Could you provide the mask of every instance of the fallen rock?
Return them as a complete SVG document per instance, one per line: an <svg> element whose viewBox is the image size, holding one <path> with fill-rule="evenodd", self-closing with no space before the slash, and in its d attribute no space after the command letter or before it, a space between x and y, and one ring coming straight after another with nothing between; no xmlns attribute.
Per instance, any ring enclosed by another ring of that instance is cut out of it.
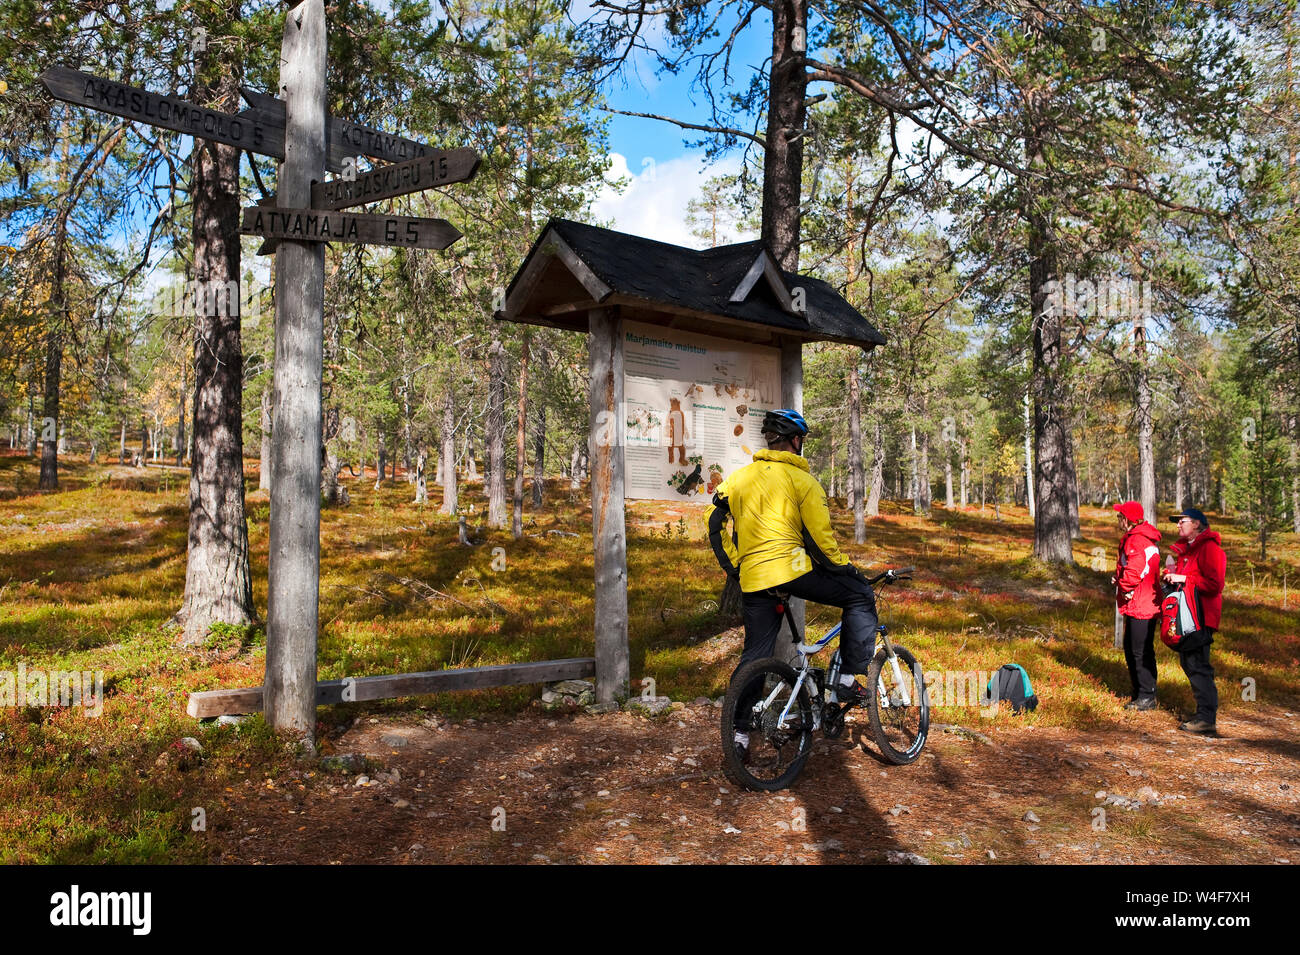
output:
<svg viewBox="0 0 1300 955"><path fill-rule="evenodd" d="M594 715L601 715L619 711L619 705L616 700L604 703L593 703L584 707L585 711L589 714Z"/></svg>
<svg viewBox="0 0 1300 955"><path fill-rule="evenodd" d="M367 767L365 758L356 754L346 753L338 754L321 759L320 764L321 768L328 772L335 772L351 774L363 771Z"/></svg>
<svg viewBox="0 0 1300 955"><path fill-rule="evenodd" d="M624 709L628 712L650 717L658 716L671 708L673 702L669 697L663 696L645 697L630 697L624 705Z"/></svg>
<svg viewBox="0 0 1300 955"><path fill-rule="evenodd" d="M1021 817L1022 821L1033 823L1038 823L1042 820L1031 810L1029 810Z"/></svg>
<svg viewBox="0 0 1300 955"><path fill-rule="evenodd" d="M549 685L549 689L553 690L554 692L567 695L578 696L586 692L595 693L595 686L593 682L582 680L565 680L553 683Z"/></svg>

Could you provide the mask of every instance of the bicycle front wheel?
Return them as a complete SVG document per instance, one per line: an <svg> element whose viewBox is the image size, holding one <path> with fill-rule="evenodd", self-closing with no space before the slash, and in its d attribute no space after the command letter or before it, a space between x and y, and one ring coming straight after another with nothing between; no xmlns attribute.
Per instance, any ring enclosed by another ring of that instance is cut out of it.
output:
<svg viewBox="0 0 1300 955"><path fill-rule="evenodd" d="M791 698L797 679L794 669L777 658L752 661L740 669L732 679L724 700L721 727L724 772L732 782L751 790L774 791L788 787L801 771L811 751L813 718L811 703L803 691L791 705ZM737 731L749 734L748 759L734 740Z"/></svg>
<svg viewBox="0 0 1300 955"><path fill-rule="evenodd" d="M873 735L884 757L896 765L909 764L918 758L926 742L929 724L928 700L920 670L912 654L903 647L895 646L896 666L883 648L873 658L868 671L868 715Z"/></svg>

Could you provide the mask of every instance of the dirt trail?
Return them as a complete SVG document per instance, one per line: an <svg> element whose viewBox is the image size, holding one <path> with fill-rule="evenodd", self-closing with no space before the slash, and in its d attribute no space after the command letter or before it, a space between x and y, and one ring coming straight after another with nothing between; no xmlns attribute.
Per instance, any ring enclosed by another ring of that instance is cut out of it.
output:
<svg viewBox="0 0 1300 955"><path fill-rule="evenodd" d="M794 789L773 795L738 791L720 772L717 708L697 702L652 720L626 713L553 717L539 712L494 722L362 718L331 747L338 753L364 754L384 764L367 785L355 785L359 774L328 774L313 766L297 777L251 780L226 792L209 822L213 861L239 863L465 863L882 862L886 861L1076 863L1300 863L1300 757L1295 714L1261 705L1247 717L1220 718L1220 739L1181 734L1169 712L1134 714L1119 725L1090 733L1024 726L986 731L989 744L954 733L934 732L922 758L910 767L884 765L864 738L865 716L836 744L821 740Z"/></svg>

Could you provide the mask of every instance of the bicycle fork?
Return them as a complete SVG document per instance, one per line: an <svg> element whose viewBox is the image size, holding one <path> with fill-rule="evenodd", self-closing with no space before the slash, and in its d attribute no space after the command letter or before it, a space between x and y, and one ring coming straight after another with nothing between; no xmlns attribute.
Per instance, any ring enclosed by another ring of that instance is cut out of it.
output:
<svg viewBox="0 0 1300 955"><path fill-rule="evenodd" d="M876 628L884 644L887 657L895 682L900 697L899 702L903 707L910 707L912 703L897 655L889 638L887 626L881 625ZM882 707L890 707L892 703L882 677L878 677L878 683L876 690L878 705Z"/></svg>

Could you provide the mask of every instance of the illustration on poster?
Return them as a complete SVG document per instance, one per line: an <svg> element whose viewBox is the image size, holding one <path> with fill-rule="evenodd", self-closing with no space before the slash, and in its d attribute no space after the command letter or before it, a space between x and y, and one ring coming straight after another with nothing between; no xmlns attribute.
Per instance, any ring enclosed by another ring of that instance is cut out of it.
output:
<svg viewBox="0 0 1300 955"><path fill-rule="evenodd" d="M710 497L727 474L750 462L752 446L763 447L759 430L763 416L780 392L779 352L775 348L724 340L675 329L669 330L629 322L625 342L625 471L629 498L671 500Z"/></svg>

